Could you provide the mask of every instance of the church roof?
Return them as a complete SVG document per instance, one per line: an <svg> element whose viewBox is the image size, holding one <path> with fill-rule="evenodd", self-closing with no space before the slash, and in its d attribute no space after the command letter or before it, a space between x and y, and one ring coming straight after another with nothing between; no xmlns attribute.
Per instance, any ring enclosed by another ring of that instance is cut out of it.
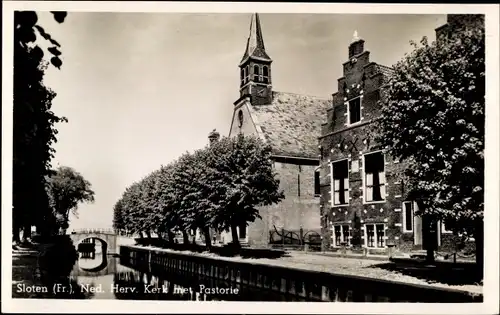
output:
<svg viewBox="0 0 500 315"><path fill-rule="evenodd" d="M262 34L262 31L260 23L260 19L258 13L254 13L251 20L250 27L250 31L245 51L240 64L242 64L250 57L254 57L260 59L264 59L270 61L272 60L267 54L265 50L264 42Z"/></svg>
<svg viewBox="0 0 500 315"><path fill-rule="evenodd" d="M255 124L261 128L257 128L272 147L274 154L293 157L311 158L318 159L318 137L321 133L321 125L326 118L326 110L333 105L330 100L317 97L281 92L273 92L273 99L271 104L251 106L252 117Z"/></svg>

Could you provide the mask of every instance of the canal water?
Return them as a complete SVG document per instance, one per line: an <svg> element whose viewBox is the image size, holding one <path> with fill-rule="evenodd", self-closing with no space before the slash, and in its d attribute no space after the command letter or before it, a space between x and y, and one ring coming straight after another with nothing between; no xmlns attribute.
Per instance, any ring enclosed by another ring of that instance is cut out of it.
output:
<svg viewBox="0 0 500 315"><path fill-rule="evenodd" d="M300 297L287 295L252 287L248 287L209 278L203 278L178 274L168 274L159 266L149 266L140 270L128 265L117 256L109 255L97 251L93 253L79 253L79 258L75 264L70 275L73 285L73 290L79 290L86 298L106 300L112 299L135 300L177 300L200 301L308 301Z"/></svg>

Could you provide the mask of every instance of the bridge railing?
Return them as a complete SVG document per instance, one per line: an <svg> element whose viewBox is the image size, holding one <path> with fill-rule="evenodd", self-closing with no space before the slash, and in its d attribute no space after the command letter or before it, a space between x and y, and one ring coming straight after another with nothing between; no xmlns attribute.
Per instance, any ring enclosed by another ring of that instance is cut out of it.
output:
<svg viewBox="0 0 500 315"><path fill-rule="evenodd" d="M72 233L85 234L117 234L115 230L110 228L88 228L84 229L76 229L72 231Z"/></svg>

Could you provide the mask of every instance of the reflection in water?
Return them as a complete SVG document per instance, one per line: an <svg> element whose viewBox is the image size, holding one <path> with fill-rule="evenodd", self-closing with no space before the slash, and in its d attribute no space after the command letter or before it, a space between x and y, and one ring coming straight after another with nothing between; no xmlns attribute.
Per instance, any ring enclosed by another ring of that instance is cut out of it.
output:
<svg viewBox="0 0 500 315"><path fill-rule="evenodd" d="M101 253L87 256L81 256L75 265L70 276L79 286L78 290L84 293L93 293L89 297L93 299L117 299L140 300L173 300L210 301L299 301L299 298L267 291L256 288L243 287L236 284L204 277L167 273L159 266L152 266L143 271L135 269L123 262L117 257L105 255ZM105 268L101 268L105 262Z"/></svg>

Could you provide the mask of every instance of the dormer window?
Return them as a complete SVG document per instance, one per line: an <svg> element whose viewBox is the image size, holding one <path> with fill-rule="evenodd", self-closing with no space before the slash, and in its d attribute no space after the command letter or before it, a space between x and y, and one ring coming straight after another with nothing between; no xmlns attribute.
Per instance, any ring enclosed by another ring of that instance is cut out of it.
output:
<svg viewBox="0 0 500 315"><path fill-rule="evenodd" d="M361 121L361 97L357 97L349 101L347 105L348 105L348 110L347 108L348 114L348 123L349 125L357 123Z"/></svg>

